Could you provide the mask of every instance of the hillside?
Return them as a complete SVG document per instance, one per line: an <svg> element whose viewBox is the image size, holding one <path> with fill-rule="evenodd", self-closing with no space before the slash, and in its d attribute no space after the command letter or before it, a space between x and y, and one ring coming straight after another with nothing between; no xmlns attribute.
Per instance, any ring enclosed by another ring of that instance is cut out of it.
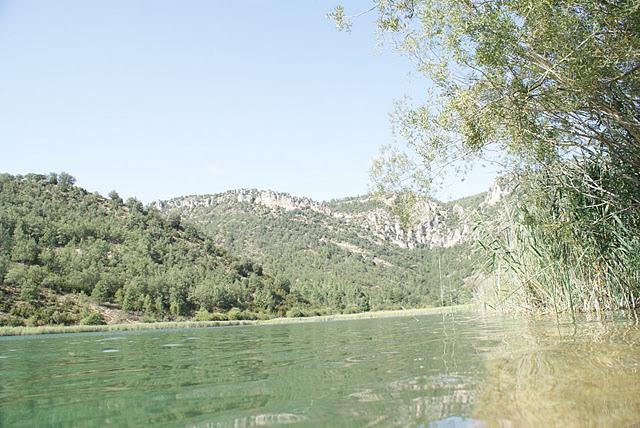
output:
<svg viewBox="0 0 640 428"><path fill-rule="evenodd" d="M500 189L494 189L489 193L447 203L424 199L413 207L412 224L405 226L390 210L394 197L380 198L369 195L343 199L322 203L273 191L237 190L215 195L187 196L159 202L155 205L169 215L180 214L184 221L193 223L209 232L217 244L233 253L243 254L261 263L268 274L291 279L291 291L310 307L328 307L334 310L347 311L462 303L470 300L475 261L471 243L474 238L473 226L479 217L490 215L500 197Z"/></svg>
<svg viewBox="0 0 640 428"><path fill-rule="evenodd" d="M448 305L470 301L477 261L471 245L475 237L473 227L477 219L491 214L500 195L497 191L447 203L424 199L416 203L406 224L393 214L394 198L367 195L322 203L273 191L239 190L213 195L182 197L146 206L132 197L125 202L113 191L107 198L75 186L73 177L63 174L19 176L0 174L0 325L34 325L173 320L191 318L202 320L360 312L369 310Z"/></svg>
<svg viewBox="0 0 640 428"><path fill-rule="evenodd" d="M26 325L96 323L131 319L154 320L190 317L197 313L201 316L209 311L227 311L235 307L230 316L239 317L248 315L239 311L261 311L278 314L283 304L296 305L296 301L289 298L286 282L276 283L264 274L258 264L231 256L194 227L180 224L179 217L166 219L153 207L145 207L136 199L123 200L113 191L108 199L75 186L73 177L66 174L14 176L3 173L0 177L0 325Z"/></svg>

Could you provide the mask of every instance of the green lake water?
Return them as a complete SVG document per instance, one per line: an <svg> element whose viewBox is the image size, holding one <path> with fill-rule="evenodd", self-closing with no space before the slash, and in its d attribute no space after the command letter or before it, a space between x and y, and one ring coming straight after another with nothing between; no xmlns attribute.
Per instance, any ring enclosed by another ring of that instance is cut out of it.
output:
<svg viewBox="0 0 640 428"><path fill-rule="evenodd" d="M296 426L423 426L427 427L540 426L640 426L640 328L633 315L602 322L584 320L576 324L558 324L552 320L538 321L460 313L456 314L281 325L0 338L0 427L65 426L91 427L116 426L242 427L287 425Z"/></svg>

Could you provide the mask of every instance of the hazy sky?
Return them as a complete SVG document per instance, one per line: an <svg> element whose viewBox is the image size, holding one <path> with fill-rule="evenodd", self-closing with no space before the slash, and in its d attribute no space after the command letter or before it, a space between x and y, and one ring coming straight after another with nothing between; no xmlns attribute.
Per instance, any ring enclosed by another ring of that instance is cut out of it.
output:
<svg viewBox="0 0 640 428"><path fill-rule="evenodd" d="M104 194L115 188L123 197L136 196L146 202L185 194L214 193L239 187L266 188L322 199L366 193L368 184L368 169L380 146L392 140L388 116L394 100L405 94L418 95L425 84L403 57L377 45L371 18L362 19L351 34L339 33L325 16L335 4L331 1L273 0L214 1L208 0L0 1L0 171L12 173L66 171L77 177L79 186ZM493 175L478 169L465 183L453 179L439 195L442 199L485 191ZM354 12L368 8L368 1L344 1Z"/></svg>

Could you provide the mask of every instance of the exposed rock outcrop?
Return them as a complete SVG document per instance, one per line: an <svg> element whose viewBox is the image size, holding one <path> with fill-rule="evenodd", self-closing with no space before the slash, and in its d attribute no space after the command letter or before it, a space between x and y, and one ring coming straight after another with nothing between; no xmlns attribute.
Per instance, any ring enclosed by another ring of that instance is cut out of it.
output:
<svg viewBox="0 0 640 428"><path fill-rule="evenodd" d="M286 193L281 193L269 190L263 191L252 189L238 189L219 194L207 195L195 195L175 198L167 201L158 201L154 204L160 209L192 209L198 207L206 207L237 202L238 203L257 204L274 209L279 208L289 211L307 209L321 213L330 215L331 211L325 204L314 201L308 198L298 197L292 196Z"/></svg>
<svg viewBox="0 0 640 428"><path fill-rule="evenodd" d="M474 238L473 225L480 213L492 209L509 193L509 189L497 183L485 194L452 203L443 203L428 199L418 200L413 209L411 226L403 227L399 218L388 209L394 204L394 197L376 198L369 195L324 203L305 198L268 190L244 189L229 191L221 194L179 197L166 201L157 201L156 206L162 210L178 210L187 213L196 209L222 205L237 205L250 209L257 206L264 207L276 214L280 209L289 212L299 210L302 215L310 211L327 216L327 224L342 224L346 227L359 230L362 237L379 243L390 242L402 248L414 248L419 247L436 248L451 247Z"/></svg>

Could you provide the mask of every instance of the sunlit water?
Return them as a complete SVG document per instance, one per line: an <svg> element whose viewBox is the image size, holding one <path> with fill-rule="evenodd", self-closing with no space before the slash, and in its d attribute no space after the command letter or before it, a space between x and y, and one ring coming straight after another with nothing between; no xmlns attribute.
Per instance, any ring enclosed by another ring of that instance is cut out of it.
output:
<svg viewBox="0 0 640 428"><path fill-rule="evenodd" d="M284 425L317 426L433 426L437 427L490 426L624 426L640 424L640 329L633 316L605 322L583 321L576 325L465 314L284 325L97 334L75 334L0 339L0 426L140 426L239 427Z"/></svg>

